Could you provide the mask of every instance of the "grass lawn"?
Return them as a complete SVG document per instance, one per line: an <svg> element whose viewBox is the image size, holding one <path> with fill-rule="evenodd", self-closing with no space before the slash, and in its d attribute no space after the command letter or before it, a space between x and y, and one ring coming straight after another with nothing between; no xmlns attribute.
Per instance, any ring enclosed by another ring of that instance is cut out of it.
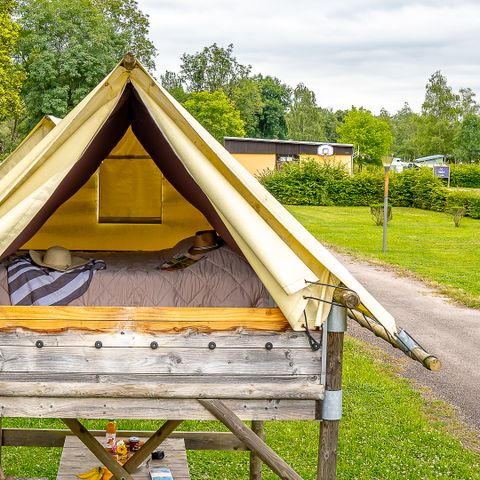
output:
<svg viewBox="0 0 480 480"><path fill-rule="evenodd" d="M387 356L377 350L366 349L360 342L347 338L345 349L344 384L344 417L341 424L339 447L338 479L387 480L421 479L480 480L480 441L471 436L456 423L451 409L444 404L427 399L411 388L408 382L398 377ZM318 422L266 422L266 432L269 443L307 480L314 480L318 440ZM244 452L188 452L190 467L193 480L221 480L244 479L248 477L248 455ZM3 464L7 474L19 476L45 476L55 479L61 449L21 448L4 447ZM4 426L54 427L63 428L62 422L30 419L4 419ZM180 427L185 430L210 430L219 429L217 422L186 422ZM120 428L157 429L159 423L132 421L118 421ZM466 449L450 432L454 428L457 432L472 448ZM271 480L278 478L264 466L264 479ZM105 422L85 422L90 427L103 428Z"/></svg>
<svg viewBox="0 0 480 480"><path fill-rule="evenodd" d="M388 225L386 254L382 254L382 226L376 226L371 218L368 207L332 207L292 206L288 209L305 227L323 243L340 247L340 250L365 258L378 260L411 271L419 277L435 284L446 294L474 308L480 308L480 221L464 217L459 228L455 227L451 216L447 214L416 209L395 207L393 211L393 219Z"/></svg>

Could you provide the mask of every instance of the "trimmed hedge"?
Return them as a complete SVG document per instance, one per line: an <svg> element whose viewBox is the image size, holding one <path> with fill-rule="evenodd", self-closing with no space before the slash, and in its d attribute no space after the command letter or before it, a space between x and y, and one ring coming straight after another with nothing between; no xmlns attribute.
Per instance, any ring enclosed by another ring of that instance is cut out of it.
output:
<svg viewBox="0 0 480 480"><path fill-rule="evenodd" d="M474 164L460 164L456 165L451 165L451 187L476 188L480 188L480 165Z"/></svg>
<svg viewBox="0 0 480 480"><path fill-rule="evenodd" d="M465 207L466 210L465 215L476 219L480 219L480 195L472 192L460 191L455 191L449 193L447 201L447 209L459 206Z"/></svg>
<svg viewBox="0 0 480 480"><path fill-rule="evenodd" d="M364 172L351 176L342 168L329 165L321 165L312 159L298 163L287 164L279 171L266 170L257 178L281 203L293 205L352 206L367 206L383 202L384 177L382 172ZM465 206L466 215L475 218L480 218L480 195L469 192L449 192L440 178L434 177L429 167L417 170L411 169L399 173L391 172L390 177L389 200L391 206L410 207L438 211L444 211L452 206Z"/></svg>

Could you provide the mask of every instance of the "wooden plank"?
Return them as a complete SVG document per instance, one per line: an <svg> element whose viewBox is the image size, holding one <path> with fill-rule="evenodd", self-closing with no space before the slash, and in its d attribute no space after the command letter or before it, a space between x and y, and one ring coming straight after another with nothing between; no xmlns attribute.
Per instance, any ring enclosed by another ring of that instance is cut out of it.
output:
<svg viewBox="0 0 480 480"><path fill-rule="evenodd" d="M52 447L63 447L66 437L73 434L70 430L62 429L23 429L7 428L3 430L4 446ZM247 450L246 446L230 432L210 432L198 431L192 432L176 431L171 434L169 438L182 438L185 442L186 450L236 450L240 451ZM153 431L120 430L116 433L121 438L128 438L132 436L143 437L149 437L154 433ZM91 430L93 436L100 436L104 435L104 430Z"/></svg>
<svg viewBox="0 0 480 480"><path fill-rule="evenodd" d="M232 385L236 385L241 381L246 383L253 382L257 384L280 384L284 386L288 389L305 384L320 384L320 375L284 375L266 376L249 374L244 376L214 375L204 376L178 375L128 374L120 372L116 374L94 374L69 372L67 377L63 374L43 372L28 373L6 372L0 372L0 379L5 382L21 382L86 383L116 384L139 383L191 384L191 385L205 382L209 384L223 384L227 389Z"/></svg>
<svg viewBox="0 0 480 480"><path fill-rule="evenodd" d="M101 464L109 469L113 474L116 479L133 480L133 477L113 459L112 455L105 451L105 450L101 443L76 419L68 418L64 418L63 421L101 463ZM81 468L85 468L83 464Z"/></svg>
<svg viewBox="0 0 480 480"><path fill-rule="evenodd" d="M71 328L101 332L111 332L125 330L130 330L142 332L177 332L191 328L205 332L234 330L241 327L253 330L285 331L290 329L288 322L278 308L268 309L246 308L193 308L161 307L34 307L8 306L0 306L0 331L12 331L19 327L37 331L61 332Z"/></svg>
<svg viewBox="0 0 480 480"><path fill-rule="evenodd" d="M145 333L133 331L120 331L108 333L94 333L71 329L58 334L52 333L33 332L28 330L18 328L13 332L4 332L0 337L0 346L15 346L34 347L37 341L41 340L45 347L92 347L96 341L101 341L104 347L124 347L135 348L150 347L152 340L162 347L187 348L207 348L210 341L215 341L217 349L230 348L233 344L237 347L254 348L265 348L267 343L271 343L272 348L306 349L310 350L308 339L304 332L298 332L290 331L284 332L254 331L241 328L234 331L214 332L206 333L189 329L179 333ZM312 332L313 336L320 342L320 333Z"/></svg>
<svg viewBox="0 0 480 480"><path fill-rule="evenodd" d="M32 348L27 351L24 347L4 346L0 348L0 370L4 372L23 372L94 373L144 373L202 375L242 375L251 374L253 365L256 375L280 375L284 374L301 375L316 375L320 370L320 354L305 350L277 349L273 350L236 348L210 350L206 348L178 349L158 347L155 351L150 348L139 349L133 354L129 348L110 348L80 347L76 349L61 347Z"/></svg>
<svg viewBox="0 0 480 480"><path fill-rule="evenodd" d="M252 451L282 479L287 480L302 480L302 477L296 472L280 457L261 439L246 426L224 403L219 400L198 400L202 405L237 436Z"/></svg>
<svg viewBox="0 0 480 480"><path fill-rule="evenodd" d="M130 473L134 473L136 469L140 466L163 441L167 439L170 435L182 422L181 420L168 420L163 424L161 428L151 435L142 447L124 464L124 468Z"/></svg>
<svg viewBox="0 0 480 480"><path fill-rule="evenodd" d="M252 451L250 454L250 465L249 480L262 480L262 467L263 463L260 457L259 457ZM264 421L252 421L252 430L261 440L265 441Z"/></svg>
<svg viewBox="0 0 480 480"><path fill-rule="evenodd" d="M42 397L0 397L0 410L7 417L58 418L88 418L101 419L118 418L141 419L177 419L182 417L186 420L210 420L215 418L196 400L182 399L177 400L167 399L160 401L153 399L137 399L133 402L127 399L75 398L71 399ZM316 418L316 401L310 400L227 400L223 401L243 420L307 420Z"/></svg>
<svg viewBox="0 0 480 480"><path fill-rule="evenodd" d="M323 385L310 384L306 382L289 385L246 382L231 384L227 388L221 383L212 384L204 382L195 384L159 383L141 383L113 384L97 383L87 384L83 383L21 382L0 382L0 391L4 397L49 397L72 398L92 397L103 398L152 398L163 399L167 398L180 399L212 398L231 399L310 399L319 400L323 398L324 389Z"/></svg>
<svg viewBox="0 0 480 480"><path fill-rule="evenodd" d="M84 447L76 437L68 437L66 441L62 456L58 473L57 480L78 480L76 475L89 469L99 465L98 461L88 449ZM155 460L150 462L152 466L164 466L170 468L175 480L190 480L190 477L183 440L168 438L162 445L162 449L165 453L165 458L162 460ZM145 464L131 475L136 480L150 480Z"/></svg>

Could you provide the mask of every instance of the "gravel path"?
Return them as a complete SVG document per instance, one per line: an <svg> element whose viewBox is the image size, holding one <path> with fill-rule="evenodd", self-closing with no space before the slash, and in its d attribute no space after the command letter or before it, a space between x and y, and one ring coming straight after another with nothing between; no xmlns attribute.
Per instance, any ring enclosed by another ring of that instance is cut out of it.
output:
<svg viewBox="0 0 480 480"><path fill-rule="evenodd" d="M430 353L434 354L442 361L442 371L433 374L414 361L408 361L404 375L432 389L438 397L456 407L460 417L471 427L480 432L480 310L470 309L452 304L433 289L414 279L402 276L382 267L342 255L335 254L352 273L396 319L397 326L406 329ZM349 334L378 346L394 355L405 356L354 322L349 322Z"/></svg>

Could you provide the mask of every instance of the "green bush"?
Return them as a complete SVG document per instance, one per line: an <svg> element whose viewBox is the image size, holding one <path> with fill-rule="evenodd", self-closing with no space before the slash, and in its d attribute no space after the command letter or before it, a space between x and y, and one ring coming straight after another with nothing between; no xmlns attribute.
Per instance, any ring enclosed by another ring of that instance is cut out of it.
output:
<svg viewBox="0 0 480 480"><path fill-rule="evenodd" d="M381 172L365 171L351 177L342 167L318 164L314 159L300 162L287 164L279 171L266 170L257 178L281 203L292 205L343 206L369 206L383 201L384 178ZM430 168L423 168L418 170L406 170L401 173L390 173L389 204L394 207L411 207L444 212L453 206L465 207L467 216L480 219L480 195L473 193L461 191L449 192L440 178L434 177Z"/></svg>
<svg viewBox="0 0 480 480"><path fill-rule="evenodd" d="M455 187L470 188L480 188L480 165L476 164L460 164L456 165L451 165L451 186Z"/></svg>
<svg viewBox="0 0 480 480"><path fill-rule="evenodd" d="M447 210L448 212L451 208L460 206L465 207L465 215L476 219L480 219L480 195L472 192L460 191L455 191L449 193L447 201Z"/></svg>

